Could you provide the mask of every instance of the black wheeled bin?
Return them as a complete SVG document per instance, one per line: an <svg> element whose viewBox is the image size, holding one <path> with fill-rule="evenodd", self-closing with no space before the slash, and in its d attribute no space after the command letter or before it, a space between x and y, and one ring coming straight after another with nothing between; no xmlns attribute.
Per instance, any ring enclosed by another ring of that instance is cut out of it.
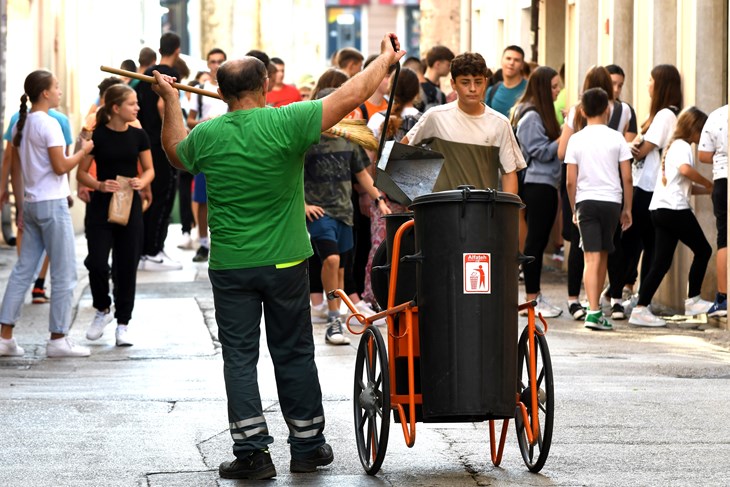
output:
<svg viewBox="0 0 730 487"><path fill-rule="evenodd" d="M518 217L522 202L518 196L493 190L478 190L465 186L455 190L433 193L417 197L411 206L414 212L417 261L417 288L421 362L420 366L424 422L463 422L514 417L516 404L518 303Z"/></svg>

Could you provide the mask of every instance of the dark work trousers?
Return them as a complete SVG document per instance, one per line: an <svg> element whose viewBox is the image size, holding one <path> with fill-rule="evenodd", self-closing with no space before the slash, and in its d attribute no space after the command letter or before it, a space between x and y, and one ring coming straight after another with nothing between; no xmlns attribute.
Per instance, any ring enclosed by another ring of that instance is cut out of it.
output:
<svg viewBox="0 0 730 487"><path fill-rule="evenodd" d="M178 179L179 212L182 229L182 233L190 233L194 222L194 219L192 211L192 189L193 175L187 171L179 170L177 175Z"/></svg>
<svg viewBox="0 0 730 487"><path fill-rule="evenodd" d="M634 186L632 206L632 225L623 235L621 239L626 272L624 279L624 284L632 284L636 283L638 263L642 260L640 275L642 281L646 278L652 263L654 248L655 233L649 209L648 209L654 192L648 192ZM644 256L641 260L642 249Z"/></svg>
<svg viewBox="0 0 730 487"><path fill-rule="evenodd" d="M118 324L128 324L132 316L136 289L136 277L143 231L141 198L137 192L133 192L133 200L128 223L124 226L107 222L108 208L112 194L94 191L87 206L85 219L88 254L84 263L89 272L89 280L93 301L93 307L98 310L105 310L112 305L109 282L110 277L109 256L112 251L114 271L114 292L115 314Z"/></svg>
<svg viewBox="0 0 730 487"><path fill-rule="evenodd" d="M175 198L177 177L176 169L171 166L161 146L151 145L155 177L151 184L152 195L153 199L148 209L143 213L144 227L144 242L142 251L144 255L156 255L164 249L164 243L167 236L170 217Z"/></svg>
<svg viewBox="0 0 730 487"><path fill-rule="evenodd" d="M271 266L242 269L209 270L209 276L212 284L218 329L224 363L224 377L228 401L228 412L234 455L243 458L254 450L265 448L272 443L263 413L257 378L262 307L265 320L267 344L274 366L278 394L282 413L289 428L289 440L292 458L301 458L325 443L323 432L325 424L321 390L314 358L314 346L309 301L308 265L306 261L295 266L281 269Z"/></svg>
<svg viewBox="0 0 730 487"><path fill-rule="evenodd" d="M558 203L558 190L552 186L545 184L525 183L522 189L521 196L526 206L526 214L527 232L524 251L525 255L535 257L534 261L523 265L525 288L527 294L539 293L542 267L542 257L549 240L552 228L555 221Z"/></svg>
<svg viewBox="0 0 730 487"><path fill-rule="evenodd" d="M659 209L650 212L656 232L656 243L653 263L646 279L642 280L639 293L638 305L643 306L649 305L655 293L672 264L675 250L679 241L685 244L695 254L690 268L688 296L693 297L700 295L702 283L712 254L712 249L691 209L679 210Z"/></svg>

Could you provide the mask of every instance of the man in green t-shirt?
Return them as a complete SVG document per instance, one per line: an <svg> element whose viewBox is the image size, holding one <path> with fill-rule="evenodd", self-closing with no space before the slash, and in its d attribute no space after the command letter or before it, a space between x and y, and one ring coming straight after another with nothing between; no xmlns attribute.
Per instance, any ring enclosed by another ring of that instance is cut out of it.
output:
<svg viewBox="0 0 730 487"><path fill-rule="evenodd" d="M304 153L319 140L321 132L333 126L372 95L392 65L404 55L394 34L385 35L381 43L381 54L369 67L322 100L295 103L276 109L265 107L269 81L264 63L252 57L229 61L218 70L218 92L228 105L230 112L196 126L188 135L180 117L178 92L170 86L171 78L155 72L155 89L166 102L162 135L163 146L173 166L206 176L211 240L209 274L213 289L220 343L222 347L230 429L235 460L220 464L219 473L223 478L264 479L277 476L267 448L272 443L263 414L256 373L259 350L260 323L263 306L269 351L274 365L281 410L290 430L291 472L311 472L333 461L333 453L324 436L324 413L314 354L306 260L312 253L305 223L303 180Z"/></svg>

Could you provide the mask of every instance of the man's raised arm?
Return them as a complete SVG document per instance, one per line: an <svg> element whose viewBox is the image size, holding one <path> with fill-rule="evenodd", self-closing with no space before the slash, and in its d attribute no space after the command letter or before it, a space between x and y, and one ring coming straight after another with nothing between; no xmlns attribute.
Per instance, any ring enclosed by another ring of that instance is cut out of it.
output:
<svg viewBox="0 0 730 487"><path fill-rule="evenodd" d="M400 50L400 44L395 34L389 32L381 42L381 53L365 70L354 76L333 93L323 98L322 131L329 129L341 120L371 96L388 73L389 66L399 61L405 55L405 51Z"/></svg>
<svg viewBox="0 0 730 487"><path fill-rule="evenodd" d="M186 137L187 133L181 114L181 110L178 91L171 84L174 79L155 70L153 73L157 83L152 85L152 89L164 100L164 115L162 121L162 132L161 137L163 148L172 166L179 169L187 170L177 156L176 149L178 144Z"/></svg>

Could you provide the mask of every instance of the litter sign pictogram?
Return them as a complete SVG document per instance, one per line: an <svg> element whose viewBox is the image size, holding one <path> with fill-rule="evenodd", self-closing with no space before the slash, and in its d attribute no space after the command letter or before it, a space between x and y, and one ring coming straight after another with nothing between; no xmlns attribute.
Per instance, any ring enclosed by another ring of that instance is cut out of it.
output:
<svg viewBox="0 0 730 487"><path fill-rule="evenodd" d="M464 294L491 294L491 254L487 253L463 253L463 278L464 286L463 290Z"/></svg>

